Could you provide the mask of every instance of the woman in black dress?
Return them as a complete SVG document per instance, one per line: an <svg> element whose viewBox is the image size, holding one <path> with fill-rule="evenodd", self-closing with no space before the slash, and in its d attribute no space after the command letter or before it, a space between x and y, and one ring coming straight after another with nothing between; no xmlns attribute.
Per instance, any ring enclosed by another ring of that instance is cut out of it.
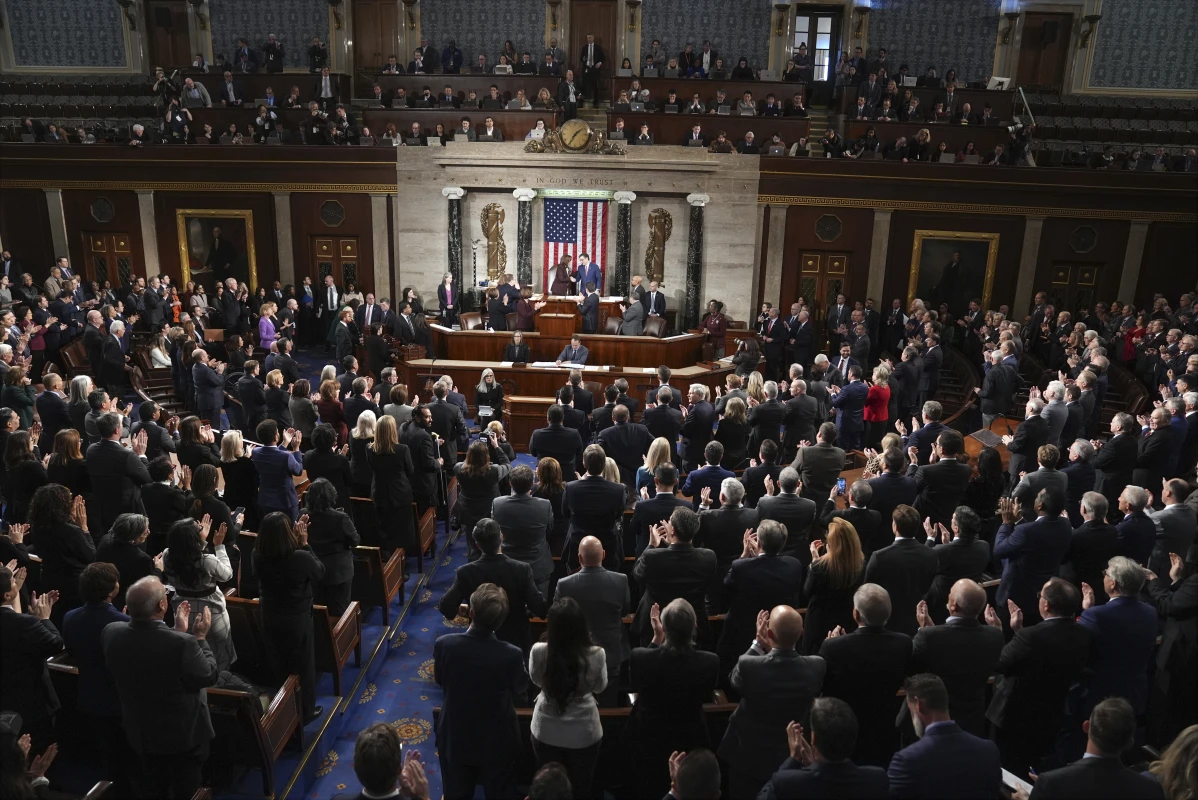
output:
<svg viewBox="0 0 1198 800"><path fill-rule="evenodd" d="M95 545L88 531L86 508L82 497L72 498L67 488L57 484L48 484L35 491L29 506L29 542L42 561L40 585L42 593L54 590L59 591L59 601L52 607L51 620L59 629L66 613L82 604L79 586L79 577L85 567L95 560Z"/></svg>
<svg viewBox="0 0 1198 800"><path fill-rule="evenodd" d="M265 387L266 412L267 418L275 421L281 431L294 427L290 406L290 393L284 385L284 377L280 370L276 369L270 371L266 376Z"/></svg>
<svg viewBox="0 0 1198 800"><path fill-rule="evenodd" d="M731 397L725 405L724 412L717 425L715 439L724 446L724 456L720 464L726 469L733 470L744 467L751 427L747 422L746 407L745 402L737 397Z"/></svg>
<svg viewBox="0 0 1198 800"><path fill-rule="evenodd" d="M501 297L497 287L492 287L487 290L487 327L494 331L507 331L506 317L510 307L505 303L506 295ZM514 308L509 310L514 312Z"/></svg>
<svg viewBox="0 0 1198 800"><path fill-rule="evenodd" d="M360 537L349 515L337 509L336 490L328 479L320 479L312 483L305 495L304 501L309 521L308 529L310 546L325 568L324 576L314 588L316 604L327 606L334 620L339 619L349 605L354 571L352 548L360 545Z"/></svg>
<svg viewBox="0 0 1198 800"><path fill-rule="evenodd" d="M354 428L351 432L349 444L350 448L350 463L352 480L350 485L351 495L357 497L368 496L373 481L367 454L373 443L377 419L373 411L366 410L361 413Z"/></svg>
<svg viewBox="0 0 1198 800"><path fill-rule="evenodd" d="M732 358L736 374L743 378L755 371L761 359L759 346L756 339L748 338L739 341L736 352Z"/></svg>
<svg viewBox="0 0 1198 800"><path fill-rule="evenodd" d="M243 441L240 431L234 429L225 433L221 442L221 457L220 470L224 480L223 505L228 509L235 509L240 507L245 509L244 526L252 531L256 529L259 517L257 506L259 479L257 470ZM233 545L236 541L235 531L230 527L228 534L230 538L229 543ZM214 513L213 520L216 525L230 521L223 518L218 519Z"/></svg>
<svg viewBox="0 0 1198 800"><path fill-rule="evenodd" d="M459 487L459 496L454 511L459 527L469 533L480 519L489 517L494 499L500 495L499 483L507 477L510 470L508 457L498 445L498 439L492 433L485 438L472 442L467 451L465 460L453 468ZM479 550L470 536L468 552L471 561L479 556Z"/></svg>
<svg viewBox="0 0 1198 800"><path fill-rule="evenodd" d="M840 518L835 518L828 525L825 555L820 556L820 549L825 545L825 541L815 540L810 543L812 561L802 590L807 609L802 646L803 654L815 655L829 632L841 625L848 633L857 628L853 619L853 595L863 582L864 561L859 538L852 524Z"/></svg>
<svg viewBox="0 0 1198 800"><path fill-rule="evenodd" d="M376 425L374 443L366 454L372 473L371 497L376 512L383 560L387 560L396 548L403 547L409 553L413 553L415 544L415 525L411 505L413 501L412 484L414 476L414 466L408 447L399 442L397 428L393 418L385 415Z"/></svg>
<svg viewBox="0 0 1198 800"><path fill-rule="evenodd" d="M23 523L27 521L32 498L37 490L49 483L48 476L35 448L34 440L29 431L15 431L8 436L4 453L5 471L4 475L3 494L6 503L5 510L5 520L10 523Z"/></svg>
<svg viewBox="0 0 1198 800"><path fill-rule="evenodd" d="M236 545L243 518L242 514L234 514L229 505L216 494L218 477L217 469L210 465L201 465L193 473L191 484L193 500L188 510L189 516L198 522L206 515L211 516L212 530L216 530L224 525L226 529L224 542L231 547Z"/></svg>
<svg viewBox="0 0 1198 800"><path fill-rule="evenodd" d="M485 427L493 420L502 419L502 413L504 394L502 386L496 381L494 371L487 367L483 371L476 389L476 406L479 410L478 417L480 427ZM490 413L484 416L483 411L484 406L490 408Z"/></svg>
<svg viewBox="0 0 1198 800"><path fill-rule="evenodd" d="M203 425L199 417L191 416L182 420L180 427L180 439L177 449L177 456L179 463L190 468L194 472L201 464L209 464L215 467L220 465L221 461L219 448L215 443L215 437L210 426Z"/></svg>
<svg viewBox="0 0 1198 800"><path fill-rule="evenodd" d="M349 451L349 444L339 450L335 449L338 436L330 424L322 423L314 428L311 436L312 448L305 457L304 464L305 472L309 480L315 481L322 478L328 480L334 487L337 497L336 506L344 510L349 510L350 496L349 487L352 482L352 468L350 462L346 456Z"/></svg>
<svg viewBox="0 0 1198 800"><path fill-rule="evenodd" d="M259 601L264 623L264 630L277 681L280 685L288 675L297 674L301 683L304 725L321 716L323 708L315 705L316 682L312 612L314 590L325 575L325 567L308 545L308 516L303 515L293 528L290 518L282 512L270 512L262 521L253 557L254 570L258 579L260 592Z"/></svg>
<svg viewBox="0 0 1198 800"><path fill-rule="evenodd" d="M554 513L554 527L550 539L551 552L556 555L560 555L564 547L564 542L568 527L568 522L563 512L564 484L560 464L554 457L543 457L538 462L536 470L536 487L533 493L535 497L549 500Z"/></svg>
<svg viewBox="0 0 1198 800"><path fill-rule="evenodd" d="M53 451L46 469L49 482L63 484L74 495L87 495L91 490L90 478L87 471L86 462L81 451L80 435L74 428L61 430L55 435Z"/></svg>

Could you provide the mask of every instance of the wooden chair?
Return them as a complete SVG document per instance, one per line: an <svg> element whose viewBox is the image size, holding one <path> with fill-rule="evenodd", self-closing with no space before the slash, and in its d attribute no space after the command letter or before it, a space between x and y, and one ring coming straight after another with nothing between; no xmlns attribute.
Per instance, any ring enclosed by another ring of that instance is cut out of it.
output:
<svg viewBox="0 0 1198 800"><path fill-rule="evenodd" d="M319 605L313 606L314 642L316 671L331 673L335 695L342 696L342 671L352 652L355 658L355 665L361 666L361 620L358 602L351 602L340 619L335 619L330 615L327 607Z"/></svg>
<svg viewBox="0 0 1198 800"><path fill-rule="evenodd" d="M608 316L601 332L605 335L619 335L622 323L622 318L615 316Z"/></svg>
<svg viewBox="0 0 1198 800"><path fill-rule="evenodd" d="M239 674L243 674L252 679L268 685L272 684L274 676L264 634L264 625L258 600L235 597L226 597L226 610L229 620L231 638L237 654L237 666Z"/></svg>
<svg viewBox="0 0 1198 800"><path fill-rule="evenodd" d="M389 608L391 601L397 598L402 601L404 580L403 567L405 553L402 548L396 549L385 565L382 561L381 550L377 547L368 547L360 546L353 549L355 570L351 597L360 604L365 613L377 606L381 606L384 625L389 626Z"/></svg>
<svg viewBox="0 0 1198 800"><path fill-rule="evenodd" d="M83 374L93 375L82 335L74 340L68 345L60 350L60 355L69 379Z"/></svg>
<svg viewBox="0 0 1198 800"><path fill-rule="evenodd" d="M253 569L253 552L256 546L257 533L242 530L238 535L237 546L241 552L241 568L238 576L237 591L237 596L244 599L254 599L258 597L259 591L257 579Z"/></svg>
<svg viewBox="0 0 1198 800"><path fill-rule="evenodd" d="M643 335L658 338L664 338L668 332L668 328L666 320L661 317L649 317L646 321L643 328Z"/></svg>
<svg viewBox="0 0 1198 800"><path fill-rule="evenodd" d="M483 316L480 312L462 312L459 316L459 325L462 330L479 330L484 327Z"/></svg>
<svg viewBox="0 0 1198 800"><path fill-rule="evenodd" d="M109 800L116 797L112 789L113 783L109 781L102 780L93 785L84 797L84 800Z"/></svg>
<svg viewBox="0 0 1198 800"><path fill-rule="evenodd" d="M289 741L298 735L302 747L302 714L299 681L298 676L290 675L274 696L266 711L262 711L261 703L257 694L245 691L216 688L207 689L207 702L212 723L216 733L212 746L214 762L260 769L264 794L268 797L275 797L275 765Z"/></svg>
<svg viewBox="0 0 1198 800"><path fill-rule="evenodd" d="M417 563L419 573L424 573L424 558L427 553L435 550L436 528L436 511L431 507L426 510L423 515L418 516L417 505L413 502L412 509L418 543Z"/></svg>

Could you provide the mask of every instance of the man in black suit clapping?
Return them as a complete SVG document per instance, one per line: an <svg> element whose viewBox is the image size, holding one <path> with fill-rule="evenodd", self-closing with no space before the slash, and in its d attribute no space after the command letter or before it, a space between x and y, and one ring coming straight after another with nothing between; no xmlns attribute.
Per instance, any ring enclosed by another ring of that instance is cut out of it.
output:
<svg viewBox="0 0 1198 800"><path fill-rule="evenodd" d="M584 536L593 535L601 541L607 554L604 566L610 569L619 569L623 561L622 539L613 532L622 517L625 505L625 490L623 485L610 482L603 478L607 455L600 445L590 445L584 451L583 460L586 470L585 477L567 484L562 501L562 512L570 524L562 557L570 570L578 567L577 547Z"/></svg>
<svg viewBox="0 0 1198 800"><path fill-rule="evenodd" d="M938 570L938 559L933 551L920 545L917 537L923 530L922 520L918 511L910 506L899 505L892 514L893 544L873 553L866 567L865 580L870 583L877 583L888 591L893 609L887 628L912 636L919 628L915 615L916 608L929 589Z"/></svg>

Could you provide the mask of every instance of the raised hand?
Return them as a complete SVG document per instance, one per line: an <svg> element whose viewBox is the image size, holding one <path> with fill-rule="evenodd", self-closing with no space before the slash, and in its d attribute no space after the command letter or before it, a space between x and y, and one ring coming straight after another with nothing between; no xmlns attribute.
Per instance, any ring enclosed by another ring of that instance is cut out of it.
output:
<svg viewBox="0 0 1198 800"><path fill-rule="evenodd" d="M31 600L30 614L40 620L48 620L53 606L59 599L59 592L55 589L40 595L33 593Z"/></svg>
<svg viewBox="0 0 1198 800"><path fill-rule="evenodd" d="M148 437L147 431L143 429L131 438L131 445L134 453L139 456L144 455L147 449Z"/></svg>
<svg viewBox="0 0 1198 800"><path fill-rule="evenodd" d="M429 800L429 783L423 765L419 759L419 751L410 751L409 756L400 774L400 784L406 795L416 800Z"/></svg>
<svg viewBox="0 0 1198 800"><path fill-rule="evenodd" d="M183 633L187 633L189 628L191 608L189 600L183 600L177 608L175 612L175 621L174 630Z"/></svg>
<svg viewBox="0 0 1198 800"><path fill-rule="evenodd" d="M201 640L205 639L211 627L211 610L209 606L205 606L202 612L196 620L193 627L193 631L196 638Z"/></svg>
<svg viewBox="0 0 1198 800"><path fill-rule="evenodd" d="M30 777L35 780L43 777L55 759L58 751L57 743L51 743L42 754L34 758L28 770Z"/></svg>
<svg viewBox="0 0 1198 800"><path fill-rule="evenodd" d="M670 776L671 792L675 797L679 796L677 793L677 773L682 763L686 757L686 751L674 751L669 758L669 772Z"/></svg>
<svg viewBox="0 0 1198 800"><path fill-rule="evenodd" d="M204 514L199 522L201 539L206 542L211 529L212 521L210 514Z"/></svg>
<svg viewBox="0 0 1198 800"><path fill-rule="evenodd" d="M1083 581L1082 586L1082 605L1083 611L1093 606L1095 599L1095 595L1093 587Z"/></svg>
<svg viewBox="0 0 1198 800"><path fill-rule="evenodd" d="M9 539L14 543L22 543L29 530L29 524L25 523L16 523L9 526L7 533Z"/></svg>
<svg viewBox="0 0 1198 800"><path fill-rule="evenodd" d="M1181 579L1182 571L1184 566L1182 557L1179 554L1170 552L1169 557L1171 566L1169 574L1171 582L1176 583Z"/></svg>
<svg viewBox="0 0 1198 800"><path fill-rule="evenodd" d="M710 505L711 501L711 487L703 487L701 491L701 504L705 506Z"/></svg>
<svg viewBox="0 0 1198 800"><path fill-rule="evenodd" d="M769 637L769 623L770 611L762 610L757 614L755 633L756 642L763 647L768 647Z"/></svg>
<svg viewBox="0 0 1198 800"><path fill-rule="evenodd" d="M660 614L661 610L659 604L655 603L651 606L650 621L653 639L653 643L659 646L664 643L665 639L664 627L661 621Z"/></svg>
<svg viewBox="0 0 1198 800"><path fill-rule="evenodd" d="M823 540L817 539L810 542L809 549L813 560L820 558L820 550L824 544Z"/></svg>
<svg viewBox="0 0 1198 800"><path fill-rule="evenodd" d="M227 534L227 525L222 522L213 535L212 543L214 547L223 546L224 541Z"/></svg>
<svg viewBox="0 0 1198 800"><path fill-rule="evenodd" d="M767 495L772 496L775 494L775 485L770 475L767 474L764 478L764 485Z"/></svg>
<svg viewBox="0 0 1198 800"><path fill-rule="evenodd" d="M833 630L828 633L826 638L835 638L846 634L846 633L843 627L838 625Z"/></svg>
<svg viewBox="0 0 1198 800"><path fill-rule="evenodd" d="M813 749L804 737L802 725L792 720L787 727L787 737L790 754L792 759L806 766L810 765L814 758Z"/></svg>
<svg viewBox="0 0 1198 800"><path fill-rule="evenodd" d="M306 547L308 543L308 538L309 516L305 512L298 520L295 525L295 531L301 547Z"/></svg>
<svg viewBox="0 0 1198 800"><path fill-rule="evenodd" d="M921 599L918 603L916 609L916 617L920 628L934 626L934 621L932 620L928 611L928 606L926 600Z"/></svg>
<svg viewBox="0 0 1198 800"><path fill-rule="evenodd" d="M1019 606L1012 600L1008 599L1007 605L1009 614L1010 626L1013 631L1017 631L1022 628L1023 620L1023 613Z"/></svg>
<svg viewBox="0 0 1198 800"><path fill-rule="evenodd" d="M987 604L984 614L984 619L987 624L1000 630L1002 630L1002 623L993 606Z"/></svg>

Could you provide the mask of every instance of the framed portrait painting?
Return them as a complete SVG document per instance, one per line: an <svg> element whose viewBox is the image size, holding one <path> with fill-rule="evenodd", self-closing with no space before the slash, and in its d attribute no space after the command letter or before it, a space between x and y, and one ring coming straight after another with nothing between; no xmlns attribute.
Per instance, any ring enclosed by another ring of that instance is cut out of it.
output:
<svg viewBox="0 0 1198 800"><path fill-rule="evenodd" d="M915 230L907 299L908 305L916 298L923 299L930 310L937 310L942 303L947 305L954 318L965 313L971 299L979 299L983 309L990 307L1000 234L971 232Z"/></svg>
<svg viewBox="0 0 1198 800"><path fill-rule="evenodd" d="M207 291L213 292L215 284L231 277L247 284L252 293L257 288L256 257L252 210L207 209L176 209L179 254L181 262L181 281L184 287L189 280L202 283Z"/></svg>

